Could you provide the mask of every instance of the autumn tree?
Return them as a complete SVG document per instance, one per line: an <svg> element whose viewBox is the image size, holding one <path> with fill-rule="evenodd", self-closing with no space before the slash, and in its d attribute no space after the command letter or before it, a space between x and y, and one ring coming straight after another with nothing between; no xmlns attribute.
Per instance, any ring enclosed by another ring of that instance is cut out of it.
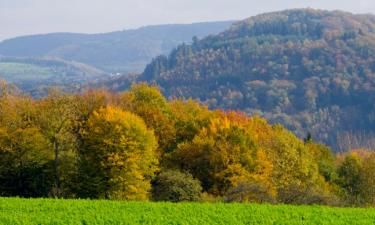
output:
<svg viewBox="0 0 375 225"><path fill-rule="evenodd" d="M267 162L262 162L268 160L264 152L256 147L251 136L247 132L242 125L234 121L229 120L227 116L223 116L212 120L210 125L206 128L202 128L201 130L194 138L191 142L185 142L180 144L175 152L171 153L173 158L180 168L189 171L202 182L203 189L211 194L220 195L224 195L231 187L235 187L243 182L250 182L258 184L264 187L268 193L272 193L272 187L268 185L268 172L270 171L267 167L272 166Z"/></svg>
<svg viewBox="0 0 375 225"><path fill-rule="evenodd" d="M135 200L144 200L148 198L150 187L150 182L154 173L157 169L157 159L155 151L157 147L156 140L152 131L148 130L142 119L135 115L115 107L108 106L93 113L90 117L87 123L87 127L83 132L83 145L79 152L81 188L77 195L81 197Z"/></svg>
<svg viewBox="0 0 375 225"><path fill-rule="evenodd" d="M0 99L0 191L0 195L5 196L42 197L43 195L45 198L50 190L52 181L50 163L52 159L52 155L48 150L48 142L42 134L40 129L34 124L33 120L35 116L34 105L34 101L27 97L21 96L13 96L8 93L3 93Z"/></svg>
<svg viewBox="0 0 375 225"><path fill-rule="evenodd" d="M154 87L142 83L140 84L133 85L129 91L124 93L121 97L121 107L126 110L130 111L136 114L141 117L149 128L154 130L156 136L158 141L160 153L169 152L173 145L175 137L176 132L174 126L174 122L171 117L171 110L166 99L161 93L158 88Z"/></svg>
<svg viewBox="0 0 375 225"><path fill-rule="evenodd" d="M73 134L73 124L77 117L73 103L73 96L71 95L62 93L58 90L52 89L47 97L39 101L36 106L37 108L37 113L36 122L43 135L48 141L50 150L53 154L54 182L54 188L51 194L54 196L60 196L64 195L64 183L68 183L71 176L69 173L74 169L75 147L75 137Z"/></svg>
<svg viewBox="0 0 375 225"><path fill-rule="evenodd" d="M176 137L175 144L187 141L191 141L194 137L203 127L207 127L210 123L211 119L215 117L215 113L209 110L207 106L202 105L199 103L190 99L185 101L181 100L174 100L169 103L172 113L176 131Z"/></svg>

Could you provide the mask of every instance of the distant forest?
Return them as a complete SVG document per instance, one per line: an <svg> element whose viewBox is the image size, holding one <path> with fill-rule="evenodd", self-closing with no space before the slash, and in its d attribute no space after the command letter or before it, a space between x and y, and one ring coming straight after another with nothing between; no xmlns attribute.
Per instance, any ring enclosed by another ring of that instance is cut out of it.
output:
<svg viewBox="0 0 375 225"><path fill-rule="evenodd" d="M343 151L357 147L375 148L375 15L356 15L344 12L302 9L263 14L236 23L226 31L200 40L196 38L191 45L183 44L179 46L167 56L159 56L148 65L143 74L136 79L159 85L164 94L170 98L179 97L196 99L208 104L210 108L233 109L241 110L251 115L259 115L266 118L273 124L280 123L293 131L301 138L310 132L315 140L328 144L336 151ZM115 90L125 90L130 83L126 78L118 78L107 85Z"/></svg>

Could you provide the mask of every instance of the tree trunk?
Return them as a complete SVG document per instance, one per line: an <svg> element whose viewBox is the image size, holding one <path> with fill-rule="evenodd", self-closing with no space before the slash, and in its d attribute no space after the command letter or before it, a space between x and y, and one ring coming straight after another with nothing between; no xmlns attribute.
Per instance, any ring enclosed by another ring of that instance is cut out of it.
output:
<svg viewBox="0 0 375 225"><path fill-rule="evenodd" d="M53 141L54 155L54 168L55 184L54 184L57 191L60 191L60 182L59 165L59 146L57 141L55 140Z"/></svg>

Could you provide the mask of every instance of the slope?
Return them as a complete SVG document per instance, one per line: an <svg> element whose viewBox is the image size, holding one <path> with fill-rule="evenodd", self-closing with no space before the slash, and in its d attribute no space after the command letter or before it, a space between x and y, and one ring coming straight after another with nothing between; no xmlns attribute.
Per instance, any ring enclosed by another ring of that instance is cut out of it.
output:
<svg viewBox="0 0 375 225"><path fill-rule="evenodd" d="M51 34L20 37L4 41L0 43L0 55L12 57L44 57L48 56L57 57L67 60L82 62L109 72L116 73L141 72L146 64L155 57L161 54L166 54L179 44L186 42L190 42L194 36L200 37L204 37L210 34L218 33L228 28L233 21L226 21L222 22L213 22L189 24L164 25L150 26L132 30L126 30L108 33L96 34L55 33Z"/></svg>
<svg viewBox="0 0 375 225"><path fill-rule="evenodd" d="M224 32L194 42L190 45L182 44L167 56L159 56L148 65L138 80L159 84L167 96L199 99L213 108L236 109L245 111L250 114L258 113L275 123L282 123L302 138L310 131L314 138L332 146L337 150L359 147L374 147L375 117L374 101L375 97L375 15L359 15L338 11L328 11L309 9L297 9L259 15L236 23Z"/></svg>

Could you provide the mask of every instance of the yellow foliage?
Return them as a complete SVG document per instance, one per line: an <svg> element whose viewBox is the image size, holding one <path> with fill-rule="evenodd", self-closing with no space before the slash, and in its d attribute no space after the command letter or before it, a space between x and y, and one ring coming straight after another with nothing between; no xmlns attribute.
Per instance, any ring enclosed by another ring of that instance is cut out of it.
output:
<svg viewBox="0 0 375 225"><path fill-rule="evenodd" d="M133 114L114 107L106 107L94 112L87 122L87 128L84 132L84 140L87 151L81 152L83 158L84 158L94 165L101 165L101 168L97 168L99 174L105 174L108 179L108 184L105 183L101 184L103 194L109 198L114 199L139 200L147 200L150 187L150 180L157 169L157 160L156 153L157 143L152 131L149 131L141 118Z"/></svg>

